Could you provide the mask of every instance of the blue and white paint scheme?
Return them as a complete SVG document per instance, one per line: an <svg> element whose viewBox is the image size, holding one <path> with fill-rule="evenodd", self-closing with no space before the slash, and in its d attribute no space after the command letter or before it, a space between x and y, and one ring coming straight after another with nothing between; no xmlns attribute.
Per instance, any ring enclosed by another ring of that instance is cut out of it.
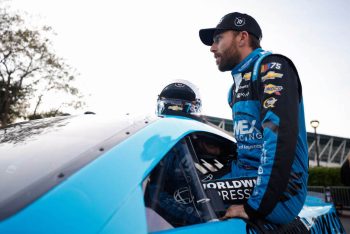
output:
<svg viewBox="0 0 350 234"><path fill-rule="evenodd" d="M144 197L143 182L171 148L187 135L196 132L214 134L235 143L235 139L218 128L190 118L177 116L160 118L156 117L136 117L130 116L102 118L96 115L84 115L82 116L67 116L16 124L0 130L0 192L0 233L119 233L148 233ZM342 227L334 213L334 208L331 204L309 199L299 215L313 233L324 230L322 223L325 219L332 230L343 231ZM231 219L227 221L216 221L164 230L155 233L225 233L229 230L234 230L234 233L247 233L247 223L240 219ZM322 217L320 222L312 217Z"/></svg>

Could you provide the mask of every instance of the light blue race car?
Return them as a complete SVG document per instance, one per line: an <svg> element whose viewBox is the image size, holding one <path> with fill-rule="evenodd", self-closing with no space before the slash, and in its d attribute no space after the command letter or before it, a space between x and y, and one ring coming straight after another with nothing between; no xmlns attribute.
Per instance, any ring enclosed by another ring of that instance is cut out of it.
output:
<svg viewBox="0 0 350 234"><path fill-rule="evenodd" d="M283 226L272 225L262 220L254 222L241 219L220 220L227 206L227 202L241 202L247 199L255 183L255 178L244 178L232 181L219 179L230 170L231 161L235 159L235 140L230 134L198 117L169 116L165 117L145 117L125 115L121 117L103 117L93 114L76 116L65 116L19 123L0 129L0 233L8 234L17 233L33 234L48 233L114 233L118 234L165 233L189 234L226 233L345 233L333 205L313 196L308 196L306 203L298 218L290 224Z"/></svg>

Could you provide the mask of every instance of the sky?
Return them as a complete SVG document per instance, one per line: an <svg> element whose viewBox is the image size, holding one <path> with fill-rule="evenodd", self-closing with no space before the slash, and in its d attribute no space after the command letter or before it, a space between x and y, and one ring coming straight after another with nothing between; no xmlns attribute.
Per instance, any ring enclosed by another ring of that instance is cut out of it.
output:
<svg viewBox="0 0 350 234"><path fill-rule="evenodd" d="M226 0L143 0L114 1L101 0L97 1L81 0L9 0L5 2L12 9L27 13L32 16L31 20L52 26L57 35L53 39L54 48L59 56L65 58L67 63L78 70L80 74L77 83L81 91L86 95L85 100L87 105L81 112L88 110L103 114L154 113L157 96L165 85L176 79L185 79L196 85L200 91L203 105L201 114L231 119L231 110L227 103L227 92L233 81L229 72L219 72L209 47L201 43L198 34L199 29L215 27L224 14L236 11L252 15L259 23L263 33L261 44L263 49L283 54L292 59L298 70L303 88L305 114L307 131L314 132L309 122L315 118L320 122L317 133L350 138L350 107L350 77L348 73L350 64L349 28L350 22L350 0L296 0L292 1L282 0L248 0L244 1ZM56 101L51 99L49 105Z"/></svg>

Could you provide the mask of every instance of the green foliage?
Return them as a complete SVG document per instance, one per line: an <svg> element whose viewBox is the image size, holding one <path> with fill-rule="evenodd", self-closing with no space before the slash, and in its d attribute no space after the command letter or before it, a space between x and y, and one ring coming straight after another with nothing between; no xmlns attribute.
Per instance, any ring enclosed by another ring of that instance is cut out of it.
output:
<svg viewBox="0 0 350 234"><path fill-rule="evenodd" d="M318 167L314 167L309 169L309 176L308 185L311 186L342 186L343 184L341 183L340 174L340 168L336 168Z"/></svg>
<svg viewBox="0 0 350 234"><path fill-rule="evenodd" d="M7 113L9 122L13 122L16 118L20 117L24 117L24 113L27 107L28 108L29 107L29 103L27 102L26 97L30 95L31 92L30 87L19 87L19 86L15 81L12 85L8 87L8 92L11 96L11 98L8 98L8 102L7 103L10 107ZM6 85L3 80L0 80L0 100L4 100L6 95ZM6 108L4 104L7 104L3 102L1 102L0 109L0 114L4 113Z"/></svg>
<svg viewBox="0 0 350 234"><path fill-rule="evenodd" d="M35 100L36 104L33 115L35 116L39 106L43 101L44 97L48 96L52 92L60 91L73 97L74 101L68 102L62 99L62 104L58 107L51 107L57 110L63 106L79 107L84 103L80 100L82 96L77 88L72 85L72 81L74 81L76 76L76 71L64 62L64 60L56 55L53 50L48 35L50 35L52 30L49 26L35 27L26 25L21 16L15 13L11 13L0 6L0 93L1 97L0 102L0 125L5 126L13 121L18 117L30 115L28 112L30 101Z"/></svg>

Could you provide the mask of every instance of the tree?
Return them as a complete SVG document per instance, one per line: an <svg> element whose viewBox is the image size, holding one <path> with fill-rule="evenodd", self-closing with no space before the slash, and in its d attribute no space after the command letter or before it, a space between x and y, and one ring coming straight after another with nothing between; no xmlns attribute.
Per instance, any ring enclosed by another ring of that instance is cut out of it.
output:
<svg viewBox="0 0 350 234"><path fill-rule="evenodd" d="M16 13L11 13L5 8L0 8L0 125L5 126L19 117L25 117L31 115L38 115L37 111L39 106L42 102L44 96L54 91L61 91L74 97L74 100L70 102L65 102L56 109L56 113L62 113L58 110L63 106L69 105L78 108L84 104L81 100L82 96L77 88L72 85L78 72L65 63L63 59L57 56L52 49L52 44L48 36L52 33L52 28L47 26L39 28L27 26L21 16ZM34 113L28 114L30 104L36 99ZM50 112L54 111L51 108Z"/></svg>

